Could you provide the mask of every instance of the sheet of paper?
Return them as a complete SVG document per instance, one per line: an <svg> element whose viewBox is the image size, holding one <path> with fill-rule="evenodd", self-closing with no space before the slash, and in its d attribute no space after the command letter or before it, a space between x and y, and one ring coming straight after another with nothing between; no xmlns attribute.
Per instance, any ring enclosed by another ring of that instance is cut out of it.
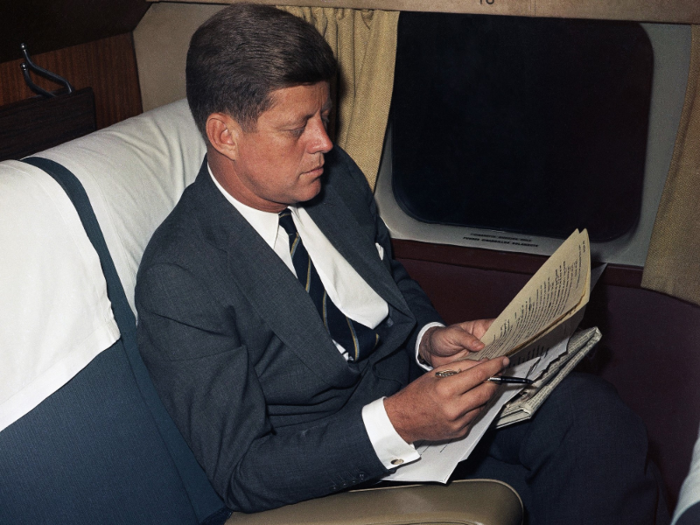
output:
<svg viewBox="0 0 700 525"><path fill-rule="evenodd" d="M587 230L579 233L577 229L544 264L493 323L481 340L487 345L482 351L470 355L469 359L493 358L503 355L511 355L534 341L574 315L588 303L590 292L590 250Z"/></svg>

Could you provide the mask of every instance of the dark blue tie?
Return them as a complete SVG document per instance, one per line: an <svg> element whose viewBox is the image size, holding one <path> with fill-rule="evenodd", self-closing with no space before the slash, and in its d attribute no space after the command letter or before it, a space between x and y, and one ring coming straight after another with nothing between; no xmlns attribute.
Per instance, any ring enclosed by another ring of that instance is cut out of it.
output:
<svg viewBox="0 0 700 525"><path fill-rule="evenodd" d="M280 225L285 229L289 237L290 252L293 264L299 280L309 294L333 340L342 346L348 353L349 361L357 361L367 356L376 347L379 337L375 331L345 316L334 304L328 296L317 272L302 242L292 218L290 210L286 209L279 214Z"/></svg>

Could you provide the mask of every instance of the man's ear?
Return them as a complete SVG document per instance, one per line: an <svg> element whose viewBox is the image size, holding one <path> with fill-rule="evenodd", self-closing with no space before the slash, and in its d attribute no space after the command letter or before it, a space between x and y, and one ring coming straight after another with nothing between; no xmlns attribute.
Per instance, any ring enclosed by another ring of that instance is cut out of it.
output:
<svg viewBox="0 0 700 525"><path fill-rule="evenodd" d="M238 153L238 143L242 130L238 123L230 116L223 113L211 113L207 119L206 124L206 131L209 142L219 153L234 161L236 160Z"/></svg>

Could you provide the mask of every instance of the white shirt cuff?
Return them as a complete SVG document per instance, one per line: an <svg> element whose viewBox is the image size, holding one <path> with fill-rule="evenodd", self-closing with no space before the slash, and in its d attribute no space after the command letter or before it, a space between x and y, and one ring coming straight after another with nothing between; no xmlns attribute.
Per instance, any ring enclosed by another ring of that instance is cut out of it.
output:
<svg viewBox="0 0 700 525"><path fill-rule="evenodd" d="M386 412L384 405L384 396L364 406L362 412L362 418L370 440L377 456L384 466L390 470L420 459L420 455L412 444L406 443L395 430Z"/></svg>
<svg viewBox="0 0 700 525"><path fill-rule="evenodd" d="M416 340L415 353L416 362L424 369L428 371L432 370L432 366L422 363L419 358L419 350L421 341L427 330L433 327L444 327L445 325L441 323L436 322L432 322L425 325L421 330L418 335Z"/></svg>

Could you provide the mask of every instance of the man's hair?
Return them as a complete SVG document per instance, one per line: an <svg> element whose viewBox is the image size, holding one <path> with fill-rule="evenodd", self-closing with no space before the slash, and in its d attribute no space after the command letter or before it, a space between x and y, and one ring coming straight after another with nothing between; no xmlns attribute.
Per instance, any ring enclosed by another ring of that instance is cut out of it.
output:
<svg viewBox="0 0 700 525"><path fill-rule="evenodd" d="M206 120L212 113L219 112L230 115L245 129L253 129L259 116L272 106L271 92L278 89L332 80L338 66L331 48L313 26L299 18L271 6L248 4L234 4L211 17L193 34L187 56L186 77L187 99L196 124L206 141Z"/></svg>

